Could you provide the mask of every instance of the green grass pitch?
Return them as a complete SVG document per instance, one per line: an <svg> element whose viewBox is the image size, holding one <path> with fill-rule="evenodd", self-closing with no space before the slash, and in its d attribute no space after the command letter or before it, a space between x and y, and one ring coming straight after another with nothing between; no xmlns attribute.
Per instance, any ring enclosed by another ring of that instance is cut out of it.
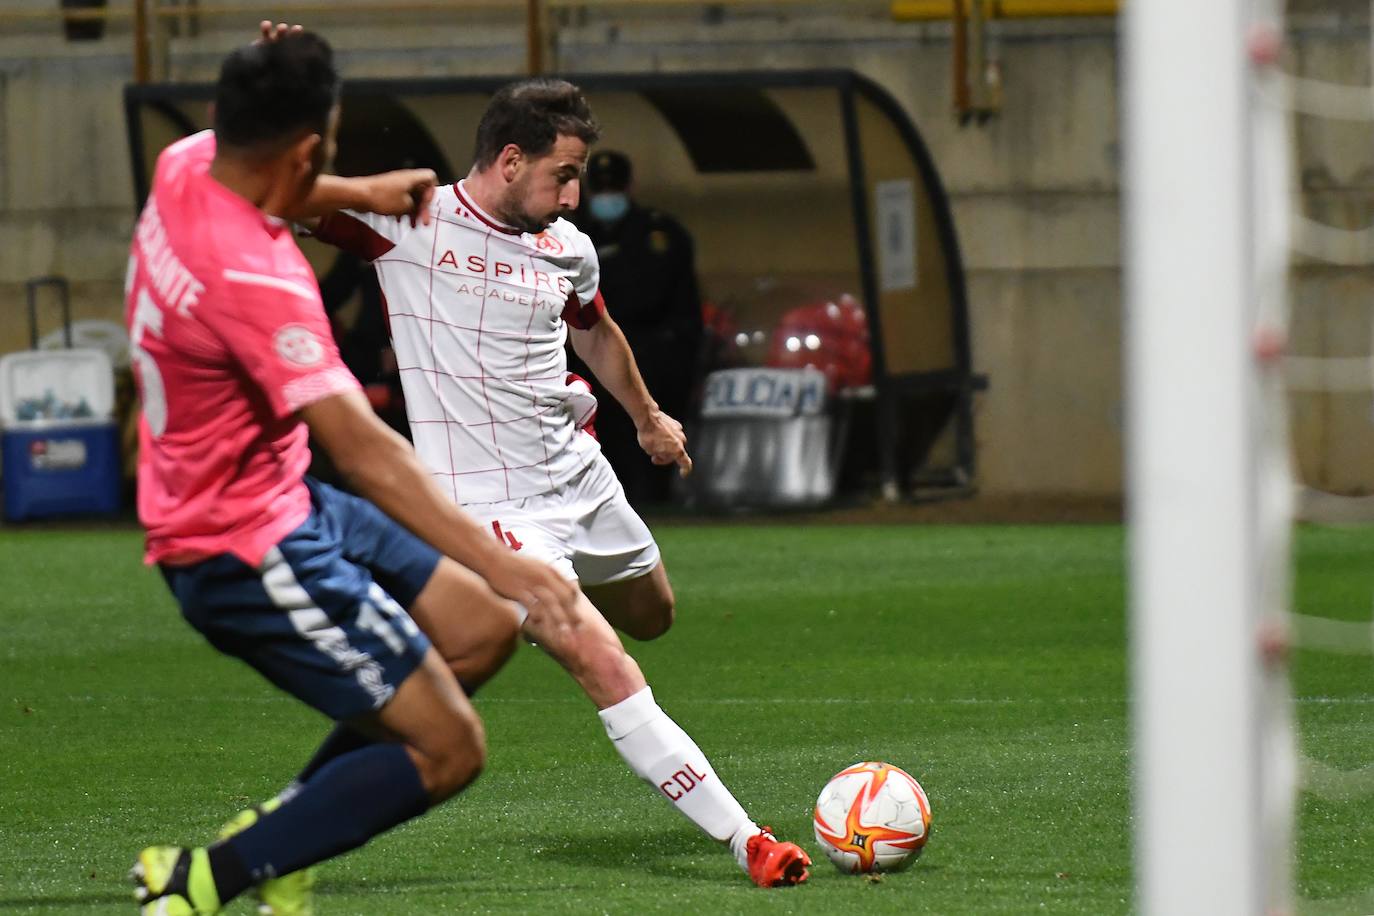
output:
<svg viewBox="0 0 1374 916"><path fill-rule="evenodd" d="M320 915L466 913L1125 913L1132 909L1124 539L1120 527L802 527L666 526L658 532L679 598L679 622L664 639L632 647L664 708L692 733L753 816L806 845L818 860L806 887L769 891L752 888L723 850L701 836L623 767L574 684L536 650L526 649L477 697L491 746L488 770L475 786L443 808L322 869ZM204 841L228 815L273 793L308 755L325 730L323 719L211 649L180 619L157 574L140 567L140 534L128 531L7 530L0 539L0 915L134 912L123 876L136 851L147 843ZM883 759L909 769L927 789L934 811L933 839L916 867L877 882L841 875L818 855L808 821L815 795L830 774L859 759ZM1293 662L1303 751L1332 766L1352 770L1374 764L1374 666L1368 656L1298 652ZM1299 841L1300 913L1366 912L1374 882L1374 824L1364 813L1370 800L1329 801L1303 797ZM1296 606L1305 613L1367 621L1374 592L1374 529L1307 529L1300 536ZM245 898L231 912L252 912Z"/></svg>

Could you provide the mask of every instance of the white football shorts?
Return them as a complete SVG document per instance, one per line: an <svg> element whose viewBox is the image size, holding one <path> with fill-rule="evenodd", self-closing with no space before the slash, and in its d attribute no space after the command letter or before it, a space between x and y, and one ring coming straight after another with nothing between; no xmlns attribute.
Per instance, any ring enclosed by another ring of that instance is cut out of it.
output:
<svg viewBox="0 0 1374 916"><path fill-rule="evenodd" d="M660 552L648 527L628 503L623 488L606 458L598 452L590 464L562 488L548 493L504 501L464 504L463 509L510 547L548 563L568 579L590 586L634 578L650 573L660 560Z"/></svg>

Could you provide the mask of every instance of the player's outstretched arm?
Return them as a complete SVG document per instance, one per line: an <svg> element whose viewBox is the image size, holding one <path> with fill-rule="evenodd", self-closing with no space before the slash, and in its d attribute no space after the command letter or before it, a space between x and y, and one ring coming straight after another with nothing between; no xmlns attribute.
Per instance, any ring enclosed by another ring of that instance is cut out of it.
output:
<svg viewBox="0 0 1374 916"><path fill-rule="evenodd" d="M543 627L567 628L575 626L578 590L546 564L518 554L496 540L439 491L408 442L378 419L361 393L354 391L325 398L301 409L300 414L314 438L329 455L338 470L356 490L398 522L443 553L481 575L496 592L525 606L531 620L540 620Z"/></svg>
<svg viewBox="0 0 1374 916"><path fill-rule="evenodd" d="M387 216L410 217L412 227L418 223L428 225L431 219L430 206L437 183L437 176L432 169L403 169L369 176L349 177L322 175L317 179L309 196L294 212L282 215L287 219L304 224L340 210L347 209Z"/></svg>
<svg viewBox="0 0 1374 916"><path fill-rule="evenodd" d="M601 383L624 408L635 424L639 443L656 465L676 464L682 477L692 472L692 461L686 449L686 437L681 423L661 410L648 391L624 334L607 313L588 329L569 328L574 350Z"/></svg>

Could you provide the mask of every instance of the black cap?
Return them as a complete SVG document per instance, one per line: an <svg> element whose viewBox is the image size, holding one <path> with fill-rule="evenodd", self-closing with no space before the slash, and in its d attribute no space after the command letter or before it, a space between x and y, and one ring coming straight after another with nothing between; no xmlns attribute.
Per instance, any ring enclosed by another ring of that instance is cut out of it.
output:
<svg viewBox="0 0 1374 916"><path fill-rule="evenodd" d="M593 154L588 163L586 182L589 191L593 193L604 191L623 191L628 188L632 175L631 163L627 156L617 151L609 150L602 150Z"/></svg>

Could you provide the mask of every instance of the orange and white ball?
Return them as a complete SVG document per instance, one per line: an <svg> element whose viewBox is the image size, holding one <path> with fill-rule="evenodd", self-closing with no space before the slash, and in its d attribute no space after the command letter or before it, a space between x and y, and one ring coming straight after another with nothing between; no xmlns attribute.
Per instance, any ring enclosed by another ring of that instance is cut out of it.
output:
<svg viewBox="0 0 1374 916"><path fill-rule="evenodd" d="M930 832L932 821L930 804L920 784L904 770L882 762L861 762L842 770L826 784L817 801L814 814L815 837L828 858L844 873L862 873L897 870L915 860L923 849Z"/></svg>

